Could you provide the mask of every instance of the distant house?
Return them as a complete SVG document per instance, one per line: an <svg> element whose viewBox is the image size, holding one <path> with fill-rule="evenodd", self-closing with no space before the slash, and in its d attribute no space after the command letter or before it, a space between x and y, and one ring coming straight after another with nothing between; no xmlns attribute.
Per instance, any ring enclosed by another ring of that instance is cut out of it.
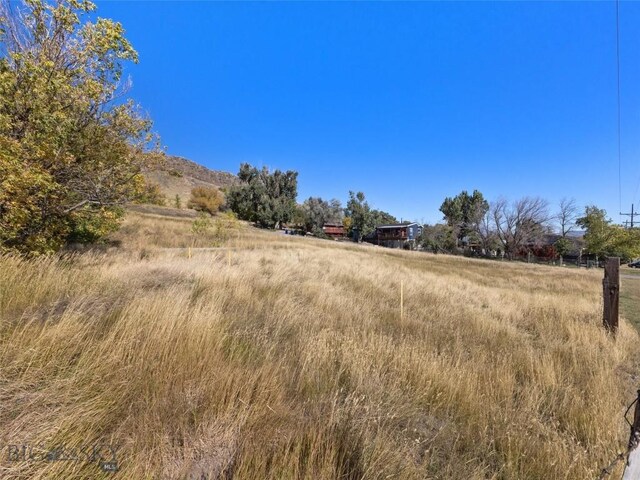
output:
<svg viewBox="0 0 640 480"><path fill-rule="evenodd" d="M532 242L524 243L521 247L515 254L515 258L528 261L556 262L560 257L557 248L557 242L563 237L558 234L549 233L544 235ZM582 264L592 260L591 256L584 252L584 240L582 234L573 232L565 237L568 242L567 250L561 257L563 263L569 263Z"/></svg>
<svg viewBox="0 0 640 480"><path fill-rule="evenodd" d="M418 224L414 222L412 223L405 223L385 225L376 226L374 234L369 241L378 245L391 248L414 248L416 240L422 233L422 227Z"/></svg>
<svg viewBox="0 0 640 480"><path fill-rule="evenodd" d="M346 234L345 228L342 224L334 223L325 223L322 229L324 234L334 239L338 239L345 238Z"/></svg>
<svg viewBox="0 0 640 480"><path fill-rule="evenodd" d="M558 234L545 234L536 242L529 243L524 245L523 250L531 251L537 248L550 248L555 247L556 243L563 237ZM566 255L571 257L575 256L576 257L580 254L584 247L584 239L581 232L572 232L565 237L569 243L569 250Z"/></svg>

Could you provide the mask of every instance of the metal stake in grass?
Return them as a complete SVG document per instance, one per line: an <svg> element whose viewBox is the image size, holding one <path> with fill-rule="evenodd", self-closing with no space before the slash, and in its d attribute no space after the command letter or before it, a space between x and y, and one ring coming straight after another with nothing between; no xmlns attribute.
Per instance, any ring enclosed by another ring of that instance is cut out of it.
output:
<svg viewBox="0 0 640 480"><path fill-rule="evenodd" d="M228 265L229 269L231 265L231 251L232 250L228 249Z"/></svg>
<svg viewBox="0 0 640 480"><path fill-rule="evenodd" d="M191 247L188 247L188 259L191 259Z"/></svg>
<svg viewBox="0 0 640 480"><path fill-rule="evenodd" d="M403 318L403 310L404 312L403 305L403 280L401 280L400 289L400 319L402 322Z"/></svg>

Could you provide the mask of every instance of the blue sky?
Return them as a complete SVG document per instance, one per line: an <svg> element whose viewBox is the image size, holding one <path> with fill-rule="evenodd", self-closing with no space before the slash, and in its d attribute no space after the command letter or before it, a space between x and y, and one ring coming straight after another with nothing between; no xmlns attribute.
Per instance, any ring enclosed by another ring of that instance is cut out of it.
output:
<svg viewBox="0 0 640 480"><path fill-rule="evenodd" d="M98 2L98 15L121 21L140 56L140 64L126 68L135 83L130 95L149 113L169 153L186 157L211 168L237 172L240 162L299 171L299 202L312 195L346 200L349 190L362 190L371 204L404 219L438 222L441 200L462 190L480 189L490 201L500 196L513 199L526 195L541 196L556 204L563 196L575 197L579 204L597 204L618 221L619 206L616 103L615 2L339 3L282 2L256 3L188 2ZM620 2L622 130L622 209L627 212L632 202L640 203L640 22L640 3Z"/></svg>

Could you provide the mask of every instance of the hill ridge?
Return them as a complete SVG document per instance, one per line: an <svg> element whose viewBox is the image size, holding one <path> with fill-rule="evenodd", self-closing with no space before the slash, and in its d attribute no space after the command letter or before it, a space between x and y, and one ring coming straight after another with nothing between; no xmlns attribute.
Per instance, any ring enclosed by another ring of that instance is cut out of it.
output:
<svg viewBox="0 0 640 480"><path fill-rule="evenodd" d="M189 199L192 188L200 186L221 188L222 189L239 183L237 176L229 172L211 169L184 157L172 155L167 155L163 167L158 169L145 172L145 176L147 180L158 185L163 194L171 201L177 194L183 200Z"/></svg>

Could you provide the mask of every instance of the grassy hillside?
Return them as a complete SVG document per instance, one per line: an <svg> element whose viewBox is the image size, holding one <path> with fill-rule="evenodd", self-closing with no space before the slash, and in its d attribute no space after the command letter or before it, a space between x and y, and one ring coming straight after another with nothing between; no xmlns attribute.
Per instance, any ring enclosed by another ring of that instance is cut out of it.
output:
<svg viewBox="0 0 640 480"><path fill-rule="evenodd" d="M616 342L601 330L600 272L491 262L351 245L264 232L229 221L227 234L194 239L190 233L191 219L132 211L118 236L120 248L57 259L0 258L1 377L0 390L0 440L3 445L21 443L74 446L96 442L117 445L118 474L102 474L95 462L8 461L4 452L0 460L2 478L82 478L387 479L593 479L625 443L628 433L621 416L634 395L638 333L624 320ZM404 282L404 318L399 317L400 281ZM194 243L202 247L214 242L223 248L185 250Z"/></svg>
<svg viewBox="0 0 640 480"><path fill-rule="evenodd" d="M227 172L212 170L182 157L170 156L165 157L165 163L162 169L145 172L145 177L151 182L159 185L161 191L165 194L170 204L177 194L181 197L183 205L189 200L192 188L201 186L221 188L236 184L239 181L235 175Z"/></svg>

